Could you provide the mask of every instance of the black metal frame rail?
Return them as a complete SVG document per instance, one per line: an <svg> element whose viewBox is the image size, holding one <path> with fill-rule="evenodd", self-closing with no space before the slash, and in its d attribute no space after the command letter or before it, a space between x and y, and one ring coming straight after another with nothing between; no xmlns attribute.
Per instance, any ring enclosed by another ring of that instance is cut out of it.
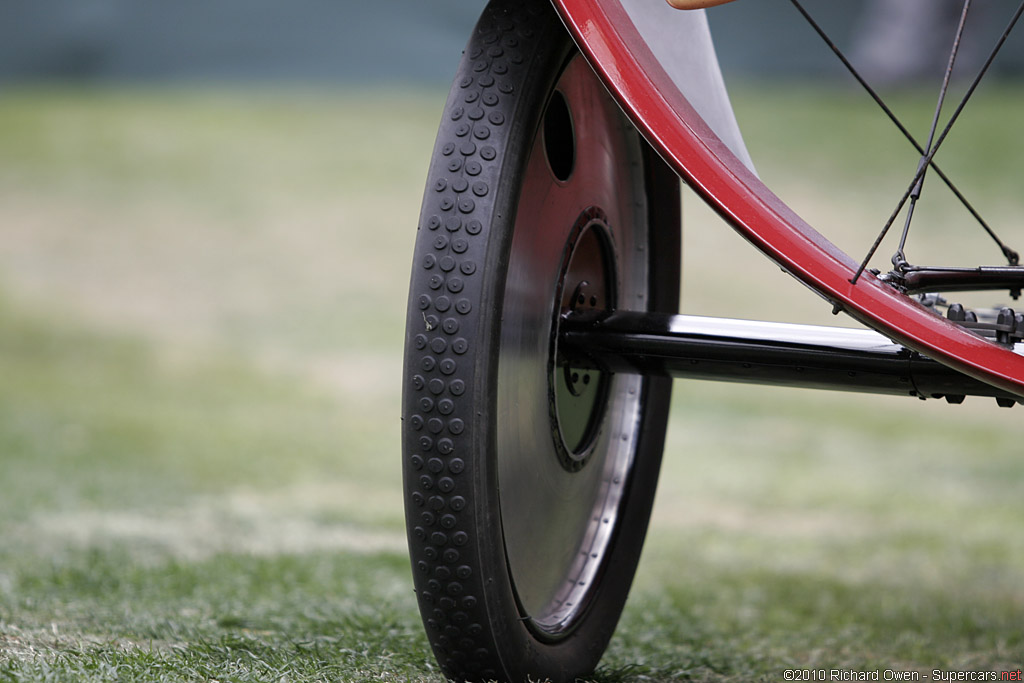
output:
<svg viewBox="0 0 1024 683"><path fill-rule="evenodd" d="M560 364L616 372L698 379L911 396L922 398L942 398L957 404L966 396L995 397L1002 406L1010 406L1024 399L956 371L893 342L871 330L650 313L618 312L603 316L576 312L562 319L559 325L558 356Z"/></svg>

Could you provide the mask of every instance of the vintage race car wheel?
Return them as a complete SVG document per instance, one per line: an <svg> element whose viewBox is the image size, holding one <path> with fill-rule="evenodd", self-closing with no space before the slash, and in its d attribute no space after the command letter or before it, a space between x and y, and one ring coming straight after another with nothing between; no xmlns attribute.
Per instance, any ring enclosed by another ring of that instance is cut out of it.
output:
<svg viewBox="0 0 1024 683"><path fill-rule="evenodd" d="M572 309L675 311L678 305L680 249L679 183L621 114L546 2L497 0L488 5L468 45L447 102L431 165L416 244L408 310L403 402L403 469L408 535L417 596L431 646L445 673L453 679L570 680L593 670L612 635L632 581L649 518L664 440L672 381L575 367L558 353L558 328L563 315Z"/></svg>

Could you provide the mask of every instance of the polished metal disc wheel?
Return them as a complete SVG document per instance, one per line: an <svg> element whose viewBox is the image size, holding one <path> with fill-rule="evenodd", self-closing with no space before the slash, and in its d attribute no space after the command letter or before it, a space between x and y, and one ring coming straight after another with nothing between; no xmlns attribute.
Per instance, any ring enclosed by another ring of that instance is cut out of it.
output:
<svg viewBox="0 0 1024 683"><path fill-rule="evenodd" d="M511 576L524 617L540 637L556 638L570 631L588 606L596 576L608 552L636 452L642 376L610 376L569 365L558 357L557 334L559 320L574 309L615 310L620 299L642 308L648 296L647 229L643 178L632 173L643 165L637 135L627 127L586 62L576 54L560 76L548 104L542 126L530 152L513 235L501 325L498 371L498 482L501 516Z"/></svg>
<svg viewBox="0 0 1024 683"><path fill-rule="evenodd" d="M417 242L409 305L404 402L404 474L409 541L419 603L431 645L446 674L455 679L570 680L594 669L615 627L633 576L649 517L663 445L671 383L664 379L606 373L564 356L558 344L560 324L567 315L598 315L615 309L676 311L679 283L678 183L624 118L546 3L501 0L490 3L471 39L448 100L433 159Z"/></svg>

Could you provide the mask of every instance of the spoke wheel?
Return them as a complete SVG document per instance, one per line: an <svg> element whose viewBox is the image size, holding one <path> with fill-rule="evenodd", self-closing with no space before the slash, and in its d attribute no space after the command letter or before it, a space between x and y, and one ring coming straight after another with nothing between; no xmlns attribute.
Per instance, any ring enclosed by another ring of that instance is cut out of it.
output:
<svg viewBox="0 0 1024 683"><path fill-rule="evenodd" d="M405 368L403 463L408 531L418 599L431 645L446 674L456 679L569 680L592 671L613 632L635 571L651 508L663 445L671 381L609 374L574 366L558 354L558 328L564 314L581 309L676 310L679 284L678 182L623 116L546 3L499 0L489 4L468 46L448 101L428 179L411 283Z"/></svg>

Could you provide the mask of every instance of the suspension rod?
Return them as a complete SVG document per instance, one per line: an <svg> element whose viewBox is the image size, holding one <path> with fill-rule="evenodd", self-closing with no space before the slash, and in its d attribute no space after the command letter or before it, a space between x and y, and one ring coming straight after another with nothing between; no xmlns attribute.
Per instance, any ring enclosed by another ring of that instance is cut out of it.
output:
<svg viewBox="0 0 1024 683"><path fill-rule="evenodd" d="M1021 398L963 374L908 349L870 330L652 313L616 312L604 317L572 313L559 324L559 363L614 372L709 380L937 398L958 402L968 395L994 397L1007 406Z"/></svg>

